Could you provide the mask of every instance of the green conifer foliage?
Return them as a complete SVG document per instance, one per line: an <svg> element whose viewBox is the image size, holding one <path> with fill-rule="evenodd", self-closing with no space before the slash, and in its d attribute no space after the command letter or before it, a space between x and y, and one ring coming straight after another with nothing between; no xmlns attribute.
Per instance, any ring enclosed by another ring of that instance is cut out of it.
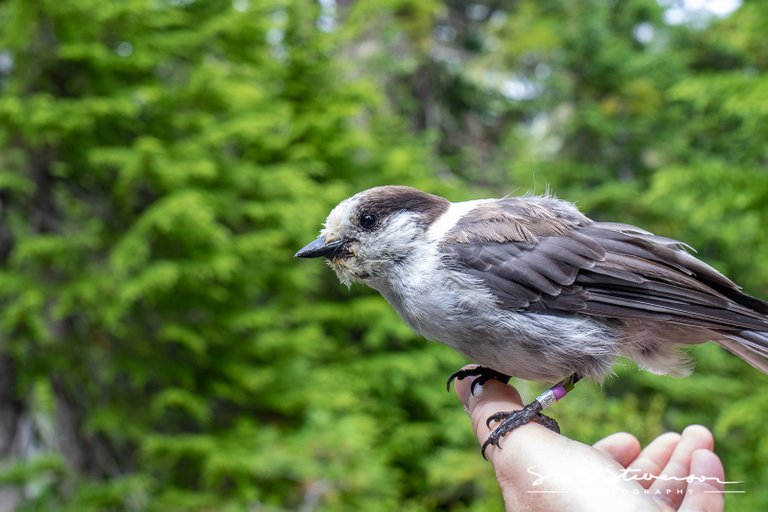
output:
<svg viewBox="0 0 768 512"><path fill-rule="evenodd" d="M324 510L502 510L492 469L480 458L464 412L442 383L465 359L410 332L381 297L362 287L343 288L319 261L294 261L294 251L315 237L326 214L339 200L370 186L394 183L416 186L457 200L551 188L598 218L633 222L693 244L703 257L759 295L768 296L768 183L766 179L766 7L749 1L728 18L671 27L657 1L543 1L295 0L3 0L0 11L0 506L16 503L18 510ZM699 371L687 381L651 376L626 365L601 389L587 383L553 410L568 435L588 443L617 430L634 431L643 441L695 421L712 427L730 480L744 480L745 495L728 496L733 509L766 509L768 443L762 413L768 400L766 378L716 347L696 347ZM533 396L541 386L517 381L523 395Z"/></svg>

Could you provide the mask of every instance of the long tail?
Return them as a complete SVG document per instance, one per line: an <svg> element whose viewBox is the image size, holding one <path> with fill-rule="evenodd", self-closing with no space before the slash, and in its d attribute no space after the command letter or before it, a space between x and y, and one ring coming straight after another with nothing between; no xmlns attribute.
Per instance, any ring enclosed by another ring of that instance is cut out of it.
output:
<svg viewBox="0 0 768 512"><path fill-rule="evenodd" d="M757 369L768 375L768 332L761 332L745 330L738 333L724 333L728 338L715 340L718 344L744 360Z"/></svg>

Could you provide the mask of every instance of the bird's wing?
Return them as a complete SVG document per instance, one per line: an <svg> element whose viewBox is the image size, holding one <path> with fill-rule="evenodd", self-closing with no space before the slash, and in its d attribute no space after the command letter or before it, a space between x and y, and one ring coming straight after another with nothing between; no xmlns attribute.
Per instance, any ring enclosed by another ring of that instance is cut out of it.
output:
<svg viewBox="0 0 768 512"><path fill-rule="evenodd" d="M496 206L467 216L448 232L440 245L446 266L472 276L485 285L504 308L554 314L584 314L592 316L662 320L720 330L747 329L768 331L768 303L742 293L736 285L716 270L689 254L682 243L626 224L593 222L580 214L572 207L560 207L558 200L545 198L511 198L498 201Z"/></svg>

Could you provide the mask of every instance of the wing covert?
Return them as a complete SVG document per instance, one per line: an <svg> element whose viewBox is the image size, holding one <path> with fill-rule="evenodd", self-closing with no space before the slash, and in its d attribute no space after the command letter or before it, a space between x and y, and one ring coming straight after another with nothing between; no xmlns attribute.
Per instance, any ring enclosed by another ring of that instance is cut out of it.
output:
<svg viewBox="0 0 768 512"><path fill-rule="evenodd" d="M501 215L494 216L485 212L474 221L460 222L441 244L445 264L451 268L473 276L485 285L504 308L554 314L587 314L592 316L664 320L716 329L734 328L768 330L768 304L740 292L738 287L716 270L685 251L684 244L626 224L593 222L583 216L569 215L569 210L540 212L548 205L540 203L524 204L535 211L520 211L522 199L507 199L511 203L500 205ZM494 230L494 223L520 222L521 226L508 226L503 230ZM504 240L487 234L491 231L507 233ZM548 225L543 229L538 225L543 217Z"/></svg>

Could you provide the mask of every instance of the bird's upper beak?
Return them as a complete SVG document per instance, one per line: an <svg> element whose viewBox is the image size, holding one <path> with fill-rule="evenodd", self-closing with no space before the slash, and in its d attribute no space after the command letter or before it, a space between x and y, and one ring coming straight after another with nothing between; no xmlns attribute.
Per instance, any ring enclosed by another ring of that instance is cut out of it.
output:
<svg viewBox="0 0 768 512"><path fill-rule="evenodd" d="M303 258L310 258L325 257L330 258L342 256L346 253L346 241L342 239L330 242L326 242L324 236L321 235L316 239L305 246L296 253L294 257Z"/></svg>

